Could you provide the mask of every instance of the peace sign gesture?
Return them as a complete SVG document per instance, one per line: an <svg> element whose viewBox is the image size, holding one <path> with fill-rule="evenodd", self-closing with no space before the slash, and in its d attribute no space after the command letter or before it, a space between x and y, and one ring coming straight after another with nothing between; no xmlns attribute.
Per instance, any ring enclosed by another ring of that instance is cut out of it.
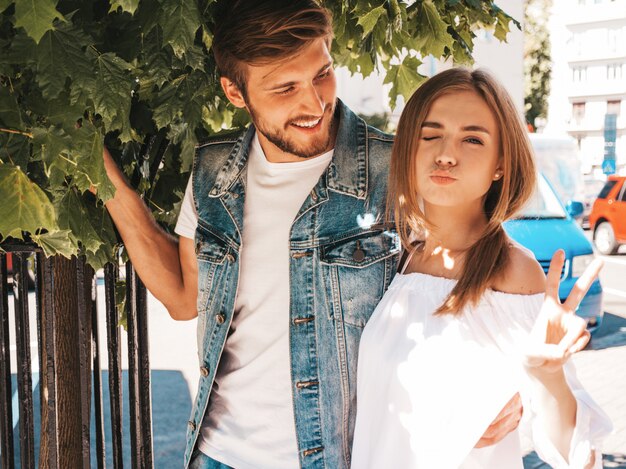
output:
<svg viewBox="0 0 626 469"><path fill-rule="evenodd" d="M592 262L578 279L565 302L561 303L559 297L559 281L565 258L564 250L558 250L552 258L547 276L545 298L539 314L530 335L530 340L526 352L525 363L530 372L536 372L541 374L558 372L571 355L583 349L589 340L590 335L586 328L586 321L575 314L576 309L590 287L597 277L602 266L602 261L597 259Z"/></svg>

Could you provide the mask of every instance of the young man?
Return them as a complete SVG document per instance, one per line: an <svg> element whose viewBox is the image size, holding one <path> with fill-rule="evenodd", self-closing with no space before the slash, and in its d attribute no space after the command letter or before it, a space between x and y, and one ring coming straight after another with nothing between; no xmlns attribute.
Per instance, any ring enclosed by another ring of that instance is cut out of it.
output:
<svg viewBox="0 0 626 469"><path fill-rule="evenodd" d="M198 146L192 174L177 227L178 241L161 231L142 202L128 185L106 151L105 164L118 193L107 205L142 280L176 320L198 318L199 388L189 423L184 467L205 468L348 468L355 415L357 354L361 331L396 271L399 246L392 224L384 223L388 164L393 137L368 126L336 98L336 84L329 50L333 29L328 12L313 0L251 1L222 1L223 12L217 21L213 49L226 96L236 107L246 107L254 124L238 137L215 139ZM497 441L517 426L522 406L513 401L480 441L482 445Z"/></svg>

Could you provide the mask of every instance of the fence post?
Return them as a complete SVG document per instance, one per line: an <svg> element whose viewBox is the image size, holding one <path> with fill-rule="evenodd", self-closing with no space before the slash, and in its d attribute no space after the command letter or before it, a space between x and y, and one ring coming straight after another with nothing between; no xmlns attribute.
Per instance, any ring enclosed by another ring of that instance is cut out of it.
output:
<svg viewBox="0 0 626 469"><path fill-rule="evenodd" d="M8 285L7 278L7 272L6 255L0 252L0 435L1 467L5 469L13 469L14 465L14 458L12 402L12 393L9 333Z"/></svg>

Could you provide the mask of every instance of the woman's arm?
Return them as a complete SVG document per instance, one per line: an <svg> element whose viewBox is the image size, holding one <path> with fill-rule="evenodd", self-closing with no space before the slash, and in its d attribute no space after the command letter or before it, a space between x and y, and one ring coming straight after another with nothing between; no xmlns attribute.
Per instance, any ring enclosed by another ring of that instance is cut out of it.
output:
<svg viewBox="0 0 626 469"><path fill-rule="evenodd" d="M589 340L589 334L586 328L586 322L575 314L575 309L598 274L601 264L595 264L582 276L566 301L561 305L558 293L561 268L564 261L564 252L558 251L553 257L547 279L534 257L521 248L514 245L511 248L511 262L506 274L496 285L498 289L511 293L531 294L545 292L545 298L540 311L532 327L524 352L525 367L529 378L526 392L534 419L533 425L535 441L550 447L547 452L554 456L554 450L559 454L555 456L560 462L559 466L567 464L570 456L572 440L577 426L578 404L564 368L570 356L583 348Z"/></svg>

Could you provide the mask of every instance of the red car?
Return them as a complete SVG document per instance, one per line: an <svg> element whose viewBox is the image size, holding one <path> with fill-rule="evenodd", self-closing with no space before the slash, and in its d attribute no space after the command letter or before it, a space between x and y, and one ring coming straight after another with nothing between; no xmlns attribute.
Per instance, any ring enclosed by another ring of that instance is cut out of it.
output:
<svg viewBox="0 0 626 469"><path fill-rule="evenodd" d="M605 184L594 203L589 218L590 226L593 232L593 237L594 243L598 251L602 254L608 255L617 253L618 249L621 244L626 244L626 176L609 176Z"/></svg>

